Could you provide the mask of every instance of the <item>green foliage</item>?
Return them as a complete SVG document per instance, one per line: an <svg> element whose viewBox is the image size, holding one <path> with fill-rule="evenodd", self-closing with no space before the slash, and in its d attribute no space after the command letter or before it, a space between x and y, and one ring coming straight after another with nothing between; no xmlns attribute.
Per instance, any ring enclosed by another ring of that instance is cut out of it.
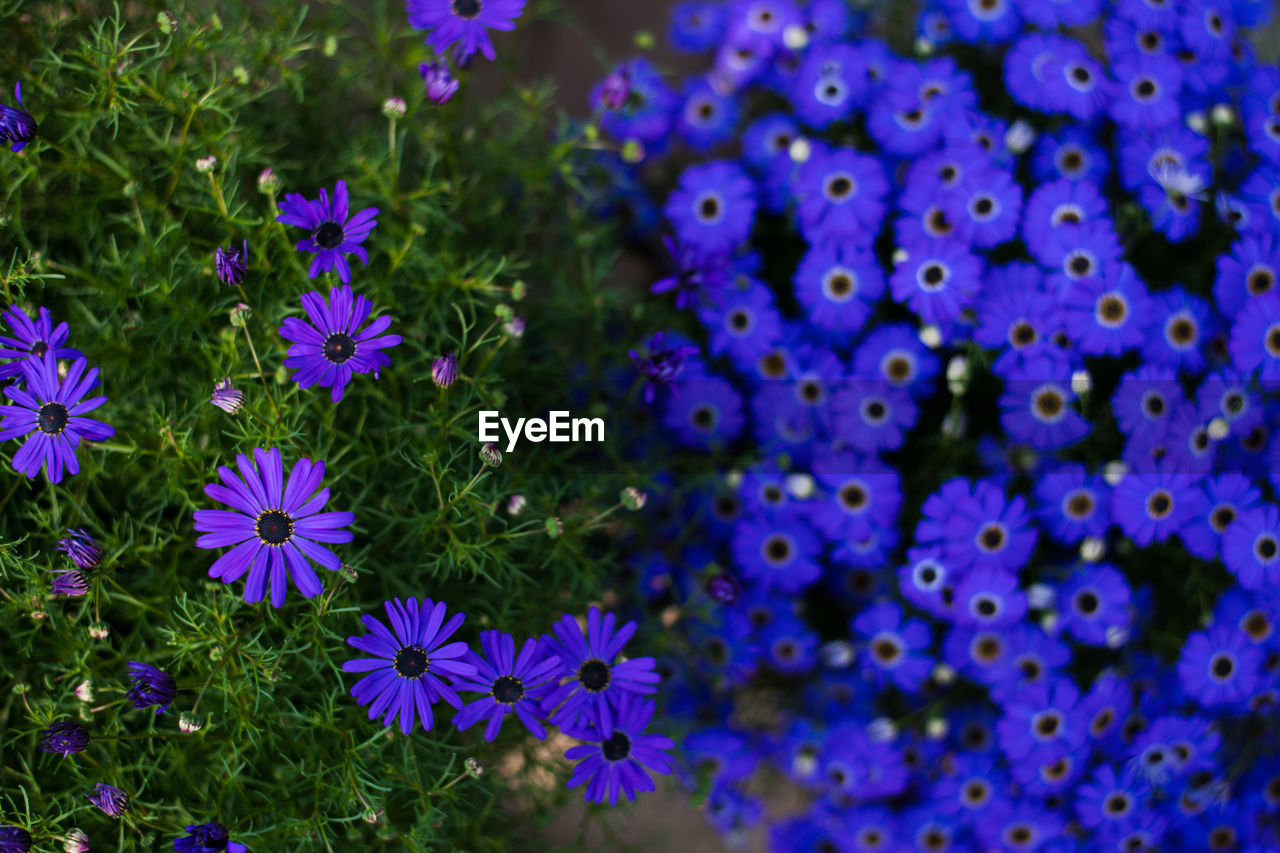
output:
<svg viewBox="0 0 1280 853"><path fill-rule="evenodd" d="M469 614L461 635L474 642L483 626L534 636L599 596L617 546L598 524L625 485L644 485L644 477L607 442L586 456L523 446L496 469L484 469L476 454L476 411L515 397L524 416L570 406L567 375L586 388L626 349L614 320L617 297L601 285L612 263L603 226L572 190L582 146L552 119L551 89L510 79L498 100L464 89L443 109L425 102L415 67L429 56L398 1L313 7L286 1L157 4L0 2L0 82L22 80L25 105L40 123L39 138L21 154L0 153L0 287L6 304L48 307L100 374L109 403L94 414L116 427L115 439L80 446L81 471L56 486L11 471L17 440L0 449L0 821L29 827L45 850L80 825L98 849L167 849L186 824L218 819L253 850L503 850L516 831L501 806L522 780L497 771L515 757L550 767L555 790L566 776L557 756L509 725L494 745L449 726L452 710L440 705L435 731L405 737L370 720L347 692L355 678L339 671L360 620L392 595L436 598ZM328 508L355 512L355 542L334 547L351 570L323 574L324 594L308 601L292 590L283 609L242 601L243 581L224 586L205 577L217 553L196 548L192 512L219 506L202 492L221 466L255 447L279 447L289 467L301 456L327 460ZM354 209L380 207L367 269L354 262L353 284L405 339L378 380L358 374L337 406L322 387L298 391L281 364L288 346L277 331L286 316L301 315L300 294L337 284L334 276L310 282L298 232L274 221L284 192L312 197L345 178ZM70 567L54 546L68 528L86 528L107 550L84 599L51 598L52 570ZM134 710L125 698L127 661L145 661L175 674L181 692L168 713ZM54 719L80 719L94 735L87 753L60 759L38 751L37 732ZM214 248L249 242L249 274L242 287L225 287L213 275ZM116 826L83 799L96 781L118 785L133 797L133 807ZM209 403L213 384L228 375L247 396L243 410L230 416ZM446 391L431 382L431 361L450 349L460 356L460 379ZM522 340L504 329L505 305L528 321ZM380 104L394 94L409 104L404 118L384 117ZM516 492L529 502L517 518L504 505ZM490 770L476 779L463 768L471 755ZM564 535L549 538L545 521L559 515ZM72 690L86 680L94 696L83 701ZM259 186L268 167L283 186ZM204 727L180 732L180 714Z"/></svg>

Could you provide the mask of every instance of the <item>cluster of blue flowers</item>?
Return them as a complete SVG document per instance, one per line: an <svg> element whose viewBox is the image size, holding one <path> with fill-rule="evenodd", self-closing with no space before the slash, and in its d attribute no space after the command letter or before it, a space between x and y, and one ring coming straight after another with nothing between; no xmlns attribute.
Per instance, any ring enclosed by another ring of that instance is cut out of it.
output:
<svg viewBox="0 0 1280 853"><path fill-rule="evenodd" d="M664 238L673 272L652 288L697 318L694 333L659 335L633 354L670 441L738 468L680 504L638 576L652 612L678 605L679 652L665 663L672 714L706 722L683 742L714 825L737 838L766 819L759 780L784 776L799 789L803 813L769 820L773 851L1264 851L1280 846L1280 762L1276 739L1280 685L1280 440L1274 439L1280 348L1280 70L1256 62L1245 31L1267 17L1270 5L1250 0L935 0L925 4L912 59L860 34L877 23L840 0L685 2L674 11L673 44L710 57L710 71L674 87L644 58L623 63L591 95L622 155L611 169L637 239ZM653 200L639 172L661 157L678 177Z"/></svg>

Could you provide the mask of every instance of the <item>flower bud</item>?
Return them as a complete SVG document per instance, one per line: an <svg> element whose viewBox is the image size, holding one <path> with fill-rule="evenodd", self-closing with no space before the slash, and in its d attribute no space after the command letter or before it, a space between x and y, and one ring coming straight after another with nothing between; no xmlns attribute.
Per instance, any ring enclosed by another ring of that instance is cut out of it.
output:
<svg viewBox="0 0 1280 853"><path fill-rule="evenodd" d="M843 669L852 665L855 658L855 651L852 643L846 640L834 640L826 643L819 648L819 657L825 667L832 669Z"/></svg>
<svg viewBox="0 0 1280 853"><path fill-rule="evenodd" d="M7 227L11 220L10 213L9 215L6 211L0 210L0 228Z"/></svg>
<svg viewBox="0 0 1280 853"><path fill-rule="evenodd" d="M451 351L434 361L432 371L432 380L439 388L450 388L457 379L458 371L458 363L455 353Z"/></svg>
<svg viewBox="0 0 1280 853"><path fill-rule="evenodd" d="M429 101L437 106L441 106L449 102L459 88L459 81L452 76L447 63L442 60L438 60L431 63L419 64L419 71L424 83L426 96Z"/></svg>
<svg viewBox="0 0 1280 853"><path fill-rule="evenodd" d="M23 695L31 691L31 686L29 682L23 681L18 681L13 685L12 690L16 695Z"/></svg>
<svg viewBox="0 0 1280 853"><path fill-rule="evenodd" d="M641 162L646 157L646 151L642 142L636 139L629 139L624 142L620 152L622 160L629 164L633 164Z"/></svg>
<svg viewBox="0 0 1280 853"><path fill-rule="evenodd" d="M273 194L281 188L282 182L272 168L265 168L259 175L257 181L257 185L260 192L267 194Z"/></svg>
<svg viewBox="0 0 1280 853"><path fill-rule="evenodd" d="M110 626L102 622L94 622L88 627L88 631L91 637L98 640L102 640L107 639L110 634Z"/></svg>
<svg viewBox="0 0 1280 853"><path fill-rule="evenodd" d="M621 110L626 104L632 92L630 73L626 67L615 69L604 81L600 91L600 103L608 110L614 111Z"/></svg>
<svg viewBox="0 0 1280 853"><path fill-rule="evenodd" d="M194 733L199 731L205 726L205 720L203 716L192 712L184 712L180 714L179 723L179 730L185 733Z"/></svg>
<svg viewBox="0 0 1280 853"><path fill-rule="evenodd" d="M798 51L808 46L810 40L808 31L801 25L797 24L787 25L783 32L783 42L786 48L792 51Z"/></svg>
<svg viewBox="0 0 1280 853"><path fill-rule="evenodd" d="M728 574L718 574L713 576L706 581L706 592L714 600L722 604L731 605L737 601L741 593L741 587L733 576Z"/></svg>
<svg viewBox="0 0 1280 853"><path fill-rule="evenodd" d="M525 327L525 321L519 317L515 317L503 325L503 331L512 338L518 339L522 338Z"/></svg>
<svg viewBox="0 0 1280 853"><path fill-rule="evenodd" d="M328 58L333 58L336 54L338 45L338 41L336 37L332 35L328 35L324 40L322 48L323 55Z"/></svg>
<svg viewBox="0 0 1280 853"><path fill-rule="evenodd" d="M515 494L508 499L507 506L507 513L512 516L517 516L521 514L527 506L527 500L523 495Z"/></svg>
<svg viewBox="0 0 1280 853"><path fill-rule="evenodd" d="M511 290L511 296L514 301L521 301L527 296L527 284L522 280L518 280L513 283Z"/></svg>
<svg viewBox="0 0 1280 853"><path fill-rule="evenodd" d="M210 173L215 169L218 163L217 157L211 155L197 160L195 164L196 171L200 173Z"/></svg>
<svg viewBox="0 0 1280 853"><path fill-rule="evenodd" d="M75 688L73 692L80 701L86 703L92 702L94 696L92 687L92 683L90 679L85 679Z"/></svg>
<svg viewBox="0 0 1280 853"><path fill-rule="evenodd" d="M620 494L620 501L626 509L633 511L637 511L643 508L648 499L645 493L634 487L629 486L623 489Z"/></svg>
<svg viewBox="0 0 1280 853"><path fill-rule="evenodd" d="M634 44L640 50L652 50L656 42L654 35L650 32L646 30L640 30L635 33L634 38Z"/></svg>
<svg viewBox="0 0 1280 853"><path fill-rule="evenodd" d="M229 414L236 414L242 406L244 398L243 392L233 387L230 378L228 377L215 384L211 399L212 404Z"/></svg>
<svg viewBox="0 0 1280 853"><path fill-rule="evenodd" d="M384 807L378 806L371 806L364 809L361 816L364 821L371 825L376 825L385 813Z"/></svg>
<svg viewBox="0 0 1280 853"><path fill-rule="evenodd" d="M557 517L549 517L545 520L544 524L548 537L554 540L560 538L563 533L563 522Z"/></svg>
<svg viewBox="0 0 1280 853"><path fill-rule="evenodd" d="M347 564L344 563L340 566L339 573L343 580L349 583L356 583L359 577L358 572L355 568Z"/></svg>
<svg viewBox="0 0 1280 853"><path fill-rule="evenodd" d="M395 96L385 99L382 105L382 113L385 117L394 119L404 117L407 111L407 106L404 100Z"/></svg>
<svg viewBox="0 0 1280 853"><path fill-rule="evenodd" d="M172 12L165 10L158 12L156 18L156 23L158 28L162 34L169 35L175 32L178 27L178 20Z"/></svg>
<svg viewBox="0 0 1280 853"><path fill-rule="evenodd" d="M246 316L250 311L249 306L241 302L236 304L230 312L229 316L229 320L232 326L243 328L247 324Z"/></svg>
<svg viewBox="0 0 1280 853"><path fill-rule="evenodd" d="M483 766L473 757L468 757L464 763L467 774L477 780L483 774L484 770Z"/></svg>
<svg viewBox="0 0 1280 853"><path fill-rule="evenodd" d="M497 467L501 465L502 461L502 454L496 445L492 442L487 442L479 449L479 456L482 462L490 467Z"/></svg>
<svg viewBox="0 0 1280 853"><path fill-rule="evenodd" d="M504 303L501 303L495 306L494 312L495 316L502 322L510 322L515 316L512 307Z"/></svg>

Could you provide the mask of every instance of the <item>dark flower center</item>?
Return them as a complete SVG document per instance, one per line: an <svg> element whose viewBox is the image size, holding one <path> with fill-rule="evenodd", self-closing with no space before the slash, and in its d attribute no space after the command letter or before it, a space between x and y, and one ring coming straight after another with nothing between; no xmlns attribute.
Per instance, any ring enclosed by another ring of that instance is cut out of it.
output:
<svg viewBox="0 0 1280 853"><path fill-rule="evenodd" d="M1214 658L1211 666L1211 670L1214 676L1220 679L1226 679L1234 672L1234 662L1230 657L1224 654L1220 654Z"/></svg>
<svg viewBox="0 0 1280 853"><path fill-rule="evenodd" d="M1272 327L1268 332L1265 341L1266 348L1269 354L1275 357L1280 357L1280 327Z"/></svg>
<svg viewBox="0 0 1280 853"><path fill-rule="evenodd" d="M986 799L989 789L986 783L978 781L972 781L966 785L964 792L964 797L968 802L975 803L980 803Z"/></svg>
<svg viewBox="0 0 1280 853"><path fill-rule="evenodd" d="M1211 851L1226 851L1235 847L1237 835L1233 828L1226 826L1221 826L1214 829L1209 836L1209 847Z"/></svg>
<svg viewBox="0 0 1280 853"><path fill-rule="evenodd" d="M1060 720L1056 712L1046 712L1035 722L1035 729L1038 734L1045 737L1050 737L1057 733L1060 724Z"/></svg>
<svg viewBox="0 0 1280 853"><path fill-rule="evenodd" d="M1162 518L1169 514L1172 508L1172 498L1167 492L1160 490L1153 494L1148 500L1147 505L1148 515L1154 518Z"/></svg>
<svg viewBox="0 0 1280 853"><path fill-rule="evenodd" d="M871 647L872 652L876 659L884 663L890 663L898 657L899 653L899 647L895 643L888 639L881 639L873 643Z"/></svg>
<svg viewBox="0 0 1280 853"><path fill-rule="evenodd" d="M623 732L615 730L611 736L602 743L602 751L605 758L610 761L621 761L629 755L631 744L629 737Z"/></svg>
<svg viewBox="0 0 1280 853"><path fill-rule="evenodd" d="M1235 520L1235 511L1233 507L1227 506L1223 506L1215 510L1210 519L1211 525L1215 531L1220 534Z"/></svg>
<svg viewBox="0 0 1280 853"><path fill-rule="evenodd" d="M1099 603L1099 599L1093 592L1087 591L1083 591L1077 594L1075 601L1077 611L1085 615L1093 614L1098 609Z"/></svg>
<svg viewBox="0 0 1280 853"><path fill-rule="evenodd" d="M729 321L732 328L736 331L744 331L750 326L750 318L747 313L741 310L736 310L730 314Z"/></svg>
<svg viewBox="0 0 1280 853"><path fill-rule="evenodd" d="M976 648L976 656L979 660L987 662L993 661L1000 656L1001 650L1001 646L998 639L988 636L979 641Z"/></svg>
<svg viewBox="0 0 1280 853"><path fill-rule="evenodd" d="M43 358L48 349L48 343L44 341L36 341L30 348L29 352L39 358Z"/></svg>
<svg viewBox="0 0 1280 853"><path fill-rule="evenodd" d="M871 401L866 408L866 412L872 421L878 421L884 418L886 414L886 408L883 403L876 401Z"/></svg>
<svg viewBox="0 0 1280 853"><path fill-rule="evenodd" d="M1068 515L1074 518L1081 518L1089 514L1093 509L1093 500L1088 494L1077 494L1070 499L1067 507L1068 511Z"/></svg>
<svg viewBox="0 0 1280 853"><path fill-rule="evenodd" d="M829 282L829 288L832 293L837 296L843 296L847 294L852 290L853 286L851 278L846 274L841 273L832 276Z"/></svg>
<svg viewBox="0 0 1280 853"><path fill-rule="evenodd" d="M860 486L855 484L846 486L841 490L840 495L841 501L846 508L853 509L857 509L866 504L866 491Z"/></svg>
<svg viewBox="0 0 1280 853"><path fill-rule="evenodd" d="M994 202L989 197L982 197L975 202L973 208L976 213L980 216L987 216L994 210Z"/></svg>
<svg viewBox="0 0 1280 853"><path fill-rule="evenodd" d="M785 359L778 352L773 352L766 356L761 361L761 372L766 376L772 378L776 378L784 375L786 368Z"/></svg>
<svg viewBox="0 0 1280 853"><path fill-rule="evenodd" d="M801 396L806 402L813 403L817 402L821 397L821 388L816 382L806 382L801 387Z"/></svg>
<svg viewBox="0 0 1280 853"><path fill-rule="evenodd" d="M1070 768L1070 764L1064 757L1052 763L1044 768L1044 775L1053 780L1057 780L1062 778L1066 775Z"/></svg>
<svg viewBox="0 0 1280 853"><path fill-rule="evenodd" d="M998 608L994 601L988 598L981 598L976 604L976 609L979 615L990 618L995 615Z"/></svg>
<svg viewBox="0 0 1280 853"><path fill-rule="evenodd" d="M69 416L66 407L60 403L47 403L38 411L37 422L38 429L47 434L53 435L63 432L68 422Z"/></svg>
<svg viewBox="0 0 1280 853"><path fill-rule="evenodd" d="M1258 557L1262 560L1270 560L1274 558L1279 550L1275 539L1270 536L1265 535L1260 537L1255 546L1255 551Z"/></svg>
<svg viewBox="0 0 1280 853"><path fill-rule="evenodd" d="M1156 92L1156 85L1151 79L1144 79L1135 84L1134 91L1137 96L1142 99L1150 99Z"/></svg>
<svg viewBox="0 0 1280 853"><path fill-rule="evenodd" d="M609 666L601 660L592 658L582 662L578 672L578 678L583 687L588 691L599 692L605 689L611 681L611 674Z"/></svg>
<svg viewBox="0 0 1280 853"><path fill-rule="evenodd" d="M1107 295L1100 300L1098 306L1098 311L1099 317L1107 323L1114 324L1122 320L1125 316L1127 312L1124 301L1115 295Z"/></svg>
<svg viewBox="0 0 1280 853"><path fill-rule="evenodd" d="M934 208L926 218L927 225L933 234L937 236L944 236L950 233L952 229L951 225L948 221L944 212L940 209Z"/></svg>
<svg viewBox="0 0 1280 853"><path fill-rule="evenodd" d="M424 649L418 646L408 646L401 649L397 654L393 663L394 670L401 676L405 678L418 678L428 671L429 665L429 659Z"/></svg>
<svg viewBox="0 0 1280 853"><path fill-rule="evenodd" d="M852 181L847 177L843 176L839 176L829 181L827 189L829 197L834 200L842 199L852 191L853 187Z"/></svg>
<svg viewBox="0 0 1280 853"><path fill-rule="evenodd" d="M325 358L335 364L342 364L354 356L356 351L356 343L350 336L344 333L334 333L327 338L322 346L322 352Z"/></svg>
<svg viewBox="0 0 1280 853"><path fill-rule="evenodd" d="M1024 347L1034 342L1037 336L1034 327L1030 324L1024 321L1015 325L1010 335L1011 342L1018 347Z"/></svg>
<svg viewBox="0 0 1280 853"><path fill-rule="evenodd" d="M714 415L711 409L705 406L700 406L692 413L692 422L699 430L710 430L714 424Z"/></svg>
<svg viewBox="0 0 1280 853"><path fill-rule="evenodd" d="M895 357L889 361L886 369L886 373L889 379L895 381L900 382L909 378L911 371L911 366L907 359L899 357Z"/></svg>
<svg viewBox="0 0 1280 853"><path fill-rule="evenodd" d="M780 562L786 559L790 554L790 546L787 540L781 537L771 537L767 542L765 548L766 558L772 562Z"/></svg>
<svg viewBox="0 0 1280 853"><path fill-rule="evenodd" d="M935 287L941 283L944 277L944 270L939 266L935 264L926 267L923 272L922 277L924 282L930 286Z"/></svg>
<svg viewBox="0 0 1280 853"><path fill-rule="evenodd" d="M259 515L255 525L255 531L260 539L266 544L274 546L282 545L290 539L294 530L293 521L289 515L279 509L269 509Z"/></svg>
<svg viewBox="0 0 1280 853"><path fill-rule="evenodd" d="M452 4L452 8L455 14L462 18L469 20L476 18L482 10L482 4L481 0L453 0Z"/></svg>
<svg viewBox="0 0 1280 853"><path fill-rule="evenodd" d="M522 682L517 678L504 674L495 680L492 687L491 694L496 701L503 704L514 704L523 698L525 692Z"/></svg>
<svg viewBox="0 0 1280 853"><path fill-rule="evenodd" d="M315 231L312 238L322 249L336 249L343 241L344 234L342 226L332 221L328 221L321 224Z"/></svg>
<svg viewBox="0 0 1280 853"><path fill-rule="evenodd" d="M1073 67L1071 74L1073 78L1080 83L1088 83L1091 78L1090 72L1083 66L1077 65Z"/></svg>
<svg viewBox="0 0 1280 853"><path fill-rule="evenodd" d="M1165 404L1163 398L1153 392L1144 399L1144 409L1149 417L1159 417L1165 412Z"/></svg>
<svg viewBox="0 0 1280 853"><path fill-rule="evenodd" d="M983 548L990 551L1000 548L1004 541L1004 530L998 525L992 524L985 527L982 531L979 538L980 544Z"/></svg>
<svg viewBox="0 0 1280 853"><path fill-rule="evenodd" d="M1018 825L1012 828L1009 832L1009 838L1016 844L1025 844L1031 840L1032 836L1031 830L1025 826Z"/></svg>
<svg viewBox="0 0 1280 853"><path fill-rule="evenodd" d="M1069 174L1077 171L1081 169L1083 165L1083 155L1077 151L1072 150L1066 152L1062 155L1061 162L1062 168Z"/></svg>
<svg viewBox="0 0 1280 853"><path fill-rule="evenodd" d="M1247 288L1250 294L1254 296L1259 296L1269 291L1272 287L1274 283L1274 277L1270 271L1265 269L1256 270L1250 274L1247 280Z"/></svg>
<svg viewBox="0 0 1280 853"><path fill-rule="evenodd" d="M1243 630L1255 642L1266 638L1270 631L1271 627L1270 622L1266 615L1260 611L1252 611L1243 622Z"/></svg>
<svg viewBox="0 0 1280 853"><path fill-rule="evenodd" d="M701 202L699 206L699 213L701 218L707 221L714 220L719 214L720 207L718 200L714 197L705 197Z"/></svg>
<svg viewBox="0 0 1280 853"><path fill-rule="evenodd" d="M1180 318L1171 323L1170 336L1175 343L1182 344L1186 344L1194 340L1195 336L1195 328L1192 322L1185 318Z"/></svg>
<svg viewBox="0 0 1280 853"><path fill-rule="evenodd" d="M1121 814L1128 810L1129 805L1129 801L1127 796L1121 793L1115 793L1108 797L1106 803L1106 809L1109 813L1116 814Z"/></svg>

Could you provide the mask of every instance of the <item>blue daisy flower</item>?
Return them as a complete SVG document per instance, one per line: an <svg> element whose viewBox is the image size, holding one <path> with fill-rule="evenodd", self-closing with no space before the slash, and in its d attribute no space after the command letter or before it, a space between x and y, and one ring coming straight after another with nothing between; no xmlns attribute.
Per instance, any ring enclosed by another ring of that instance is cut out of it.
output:
<svg viewBox="0 0 1280 853"><path fill-rule="evenodd" d="M1062 628L1080 642L1098 646L1113 645L1114 639L1127 639L1129 627L1134 617L1130 607L1130 590L1122 574L1112 566L1101 564L1077 568L1058 590L1059 609Z"/></svg>
<svg viewBox="0 0 1280 853"><path fill-rule="evenodd" d="M657 790L649 773L670 774L675 767L665 751L674 748L674 742L664 735L644 732L654 714L655 702L628 696L621 700L616 710L602 704L591 729L570 730L569 734L588 743L569 748L564 755L568 760L578 762L565 787L573 788L586 784L585 799L589 802L617 804L620 794L633 801L637 792Z"/></svg>
<svg viewBox="0 0 1280 853"><path fill-rule="evenodd" d="M796 298L806 310L809 322L820 329L837 334L846 334L860 330L876 302L882 295L885 287L883 275L873 256L849 244L829 245L823 244L810 249L803 258L795 274Z"/></svg>
<svg viewBox="0 0 1280 853"><path fill-rule="evenodd" d="M352 532L340 529L354 522L355 514L348 511L320 512L329 498L329 488L320 488L325 470L325 462L299 459L285 479L280 449L263 450L255 447L252 458L240 452L235 459L240 476L224 465L217 469L223 484L206 484L204 491L210 497L233 508L229 510L198 510L194 513L195 529L205 534L197 539L197 547L209 549L235 546L216 560L208 571L209 576L229 584L248 572L244 595L249 604L262 600L269 581L272 606L283 607L289 578L306 599L317 595L324 590L311 565L311 560L335 572L342 565L338 557L319 543L343 543L352 541Z"/></svg>
<svg viewBox="0 0 1280 853"><path fill-rule="evenodd" d="M1214 624L1204 631L1193 633L1187 638L1177 665L1178 680L1189 696L1204 706L1238 704L1248 699L1257 686L1263 662L1263 653L1249 642L1247 638L1228 625Z"/></svg>
<svg viewBox="0 0 1280 853"><path fill-rule="evenodd" d="M245 844L231 840L225 827L219 822L211 821L202 824L188 825L184 829L189 835L173 840L173 847L176 853L247 853L248 849Z"/></svg>
<svg viewBox="0 0 1280 853"><path fill-rule="evenodd" d="M876 159L849 149L825 149L816 147L797 171L794 186L800 232L810 244L847 240L869 243L878 230L885 211L884 198L888 194L889 186L882 167Z"/></svg>
<svg viewBox="0 0 1280 853"><path fill-rule="evenodd" d="M916 691L932 671L933 663L927 652L932 639L928 624L918 619L904 619L900 606L891 602L880 602L851 619L851 628L855 634L865 639L868 671L878 685L893 684L906 691Z"/></svg>
<svg viewBox="0 0 1280 853"><path fill-rule="evenodd" d="M750 179L736 164L725 161L715 161L690 167L681 174L678 186L669 197L665 207L665 214L682 245L703 256L730 254L750 235L757 204L754 187Z"/></svg>
<svg viewBox="0 0 1280 853"><path fill-rule="evenodd" d="M529 732L540 739L546 738L546 731L540 719L539 701L550 689L560 667L560 659L553 655L547 655L537 639L527 639L517 656L513 636L494 630L481 631L480 639L484 656L471 650L465 660L477 669L474 676L456 680L454 686L460 690L489 694L467 704L454 718L453 722L462 731L487 717L489 721L484 734L485 741L493 741L507 716L514 713Z"/></svg>
<svg viewBox="0 0 1280 853"><path fill-rule="evenodd" d="M34 118L25 109L21 95L21 83L17 82L14 91L16 107L0 104L0 143L10 143L10 150L14 153L20 152L36 137L38 126Z"/></svg>
<svg viewBox="0 0 1280 853"><path fill-rule="evenodd" d="M80 471L76 450L82 440L103 441L115 435L114 427L84 415L107 402L106 396L84 397L98 385L98 368L88 368L85 358L77 358L67 370L65 377L60 378L56 358L57 349L46 349L41 360L28 359L20 362L26 389L15 384L4 387L4 393L13 403L0 409L0 442L25 435L29 436L13 456L13 469L33 479L43 467L50 483L60 483L65 472L74 475Z"/></svg>
<svg viewBox="0 0 1280 853"><path fill-rule="evenodd" d="M275 219L283 224L299 226L311 232L309 237L298 242L296 250L315 253L309 269L309 276L313 279L325 271L336 270L343 283L350 283L352 271L345 255L353 254L368 266L368 253L362 244L376 225L377 208L367 208L349 218L349 199L345 180L338 180L332 199L322 187L318 201L311 201L296 193L289 193L280 204L281 213Z"/></svg>
<svg viewBox="0 0 1280 853"><path fill-rule="evenodd" d="M634 620L616 628L617 617L593 607L588 611L585 630L573 616L566 614L552 626L553 635L543 638L544 652L559 656L561 683L552 687L542 699L543 711L551 714L551 722L563 727L581 722L602 720L605 711L621 709L625 696L637 697L655 693L661 677L654 669L654 657L632 658L621 662L617 660L623 648L636 632L637 626Z"/></svg>
<svg viewBox="0 0 1280 853"><path fill-rule="evenodd" d="M68 324L64 321L54 326L48 308L39 307L37 319L33 320L18 306L12 305L0 315L15 337L0 337L0 358L15 359L0 366L0 379L22 376L22 363L28 361L42 363L46 352L52 350L55 360L81 358L82 354L79 350L65 346L69 333Z"/></svg>
<svg viewBox="0 0 1280 853"><path fill-rule="evenodd" d="M426 732L433 728L432 704L442 699L460 711L463 705L455 690L443 679L464 680L478 675L476 666L466 661L469 649L465 642L445 643L463 623L465 615L457 612L445 622L446 604L425 597L420 605L414 597L403 600L396 598L383 603L390 629L375 617L365 613L360 619L371 633L347 638L348 645L375 657L349 659L341 666L345 673L368 673L352 686L350 693L361 705L369 705L368 716L371 720L384 713L383 725L390 727L398 716L402 733L409 735L418 719Z"/></svg>
<svg viewBox="0 0 1280 853"><path fill-rule="evenodd" d="M1150 299L1142 282L1130 266L1122 264L1115 268L1115 273L1078 280L1061 301L1064 329L1069 339L1082 353L1090 355L1118 355L1143 344L1147 325L1151 317Z"/></svg>
<svg viewBox="0 0 1280 853"><path fill-rule="evenodd" d="M526 0L408 0L406 7L410 26L415 29L428 30L426 41L441 56L451 47L455 46L457 61L464 65L477 50L490 60L497 58L487 30L511 31L515 28L514 20L522 14Z"/></svg>
<svg viewBox="0 0 1280 853"><path fill-rule="evenodd" d="M162 714L167 709L176 696L177 690L176 682L172 675L149 664L130 660L128 666L131 685L127 694L134 709L144 709L155 706L157 714Z"/></svg>
<svg viewBox="0 0 1280 853"><path fill-rule="evenodd" d="M291 343L284 366L295 370L293 378L300 389L318 385L331 388L331 401L340 402L354 373L374 373L376 378L381 368L390 364L390 356L381 351L401 343L402 339L398 334L382 335L393 320L388 316L379 317L361 330L372 309L372 303L362 295L353 295L350 285L330 288L327 304L321 293L313 291L303 295L301 301L309 323L295 317L286 317L278 333Z"/></svg>

